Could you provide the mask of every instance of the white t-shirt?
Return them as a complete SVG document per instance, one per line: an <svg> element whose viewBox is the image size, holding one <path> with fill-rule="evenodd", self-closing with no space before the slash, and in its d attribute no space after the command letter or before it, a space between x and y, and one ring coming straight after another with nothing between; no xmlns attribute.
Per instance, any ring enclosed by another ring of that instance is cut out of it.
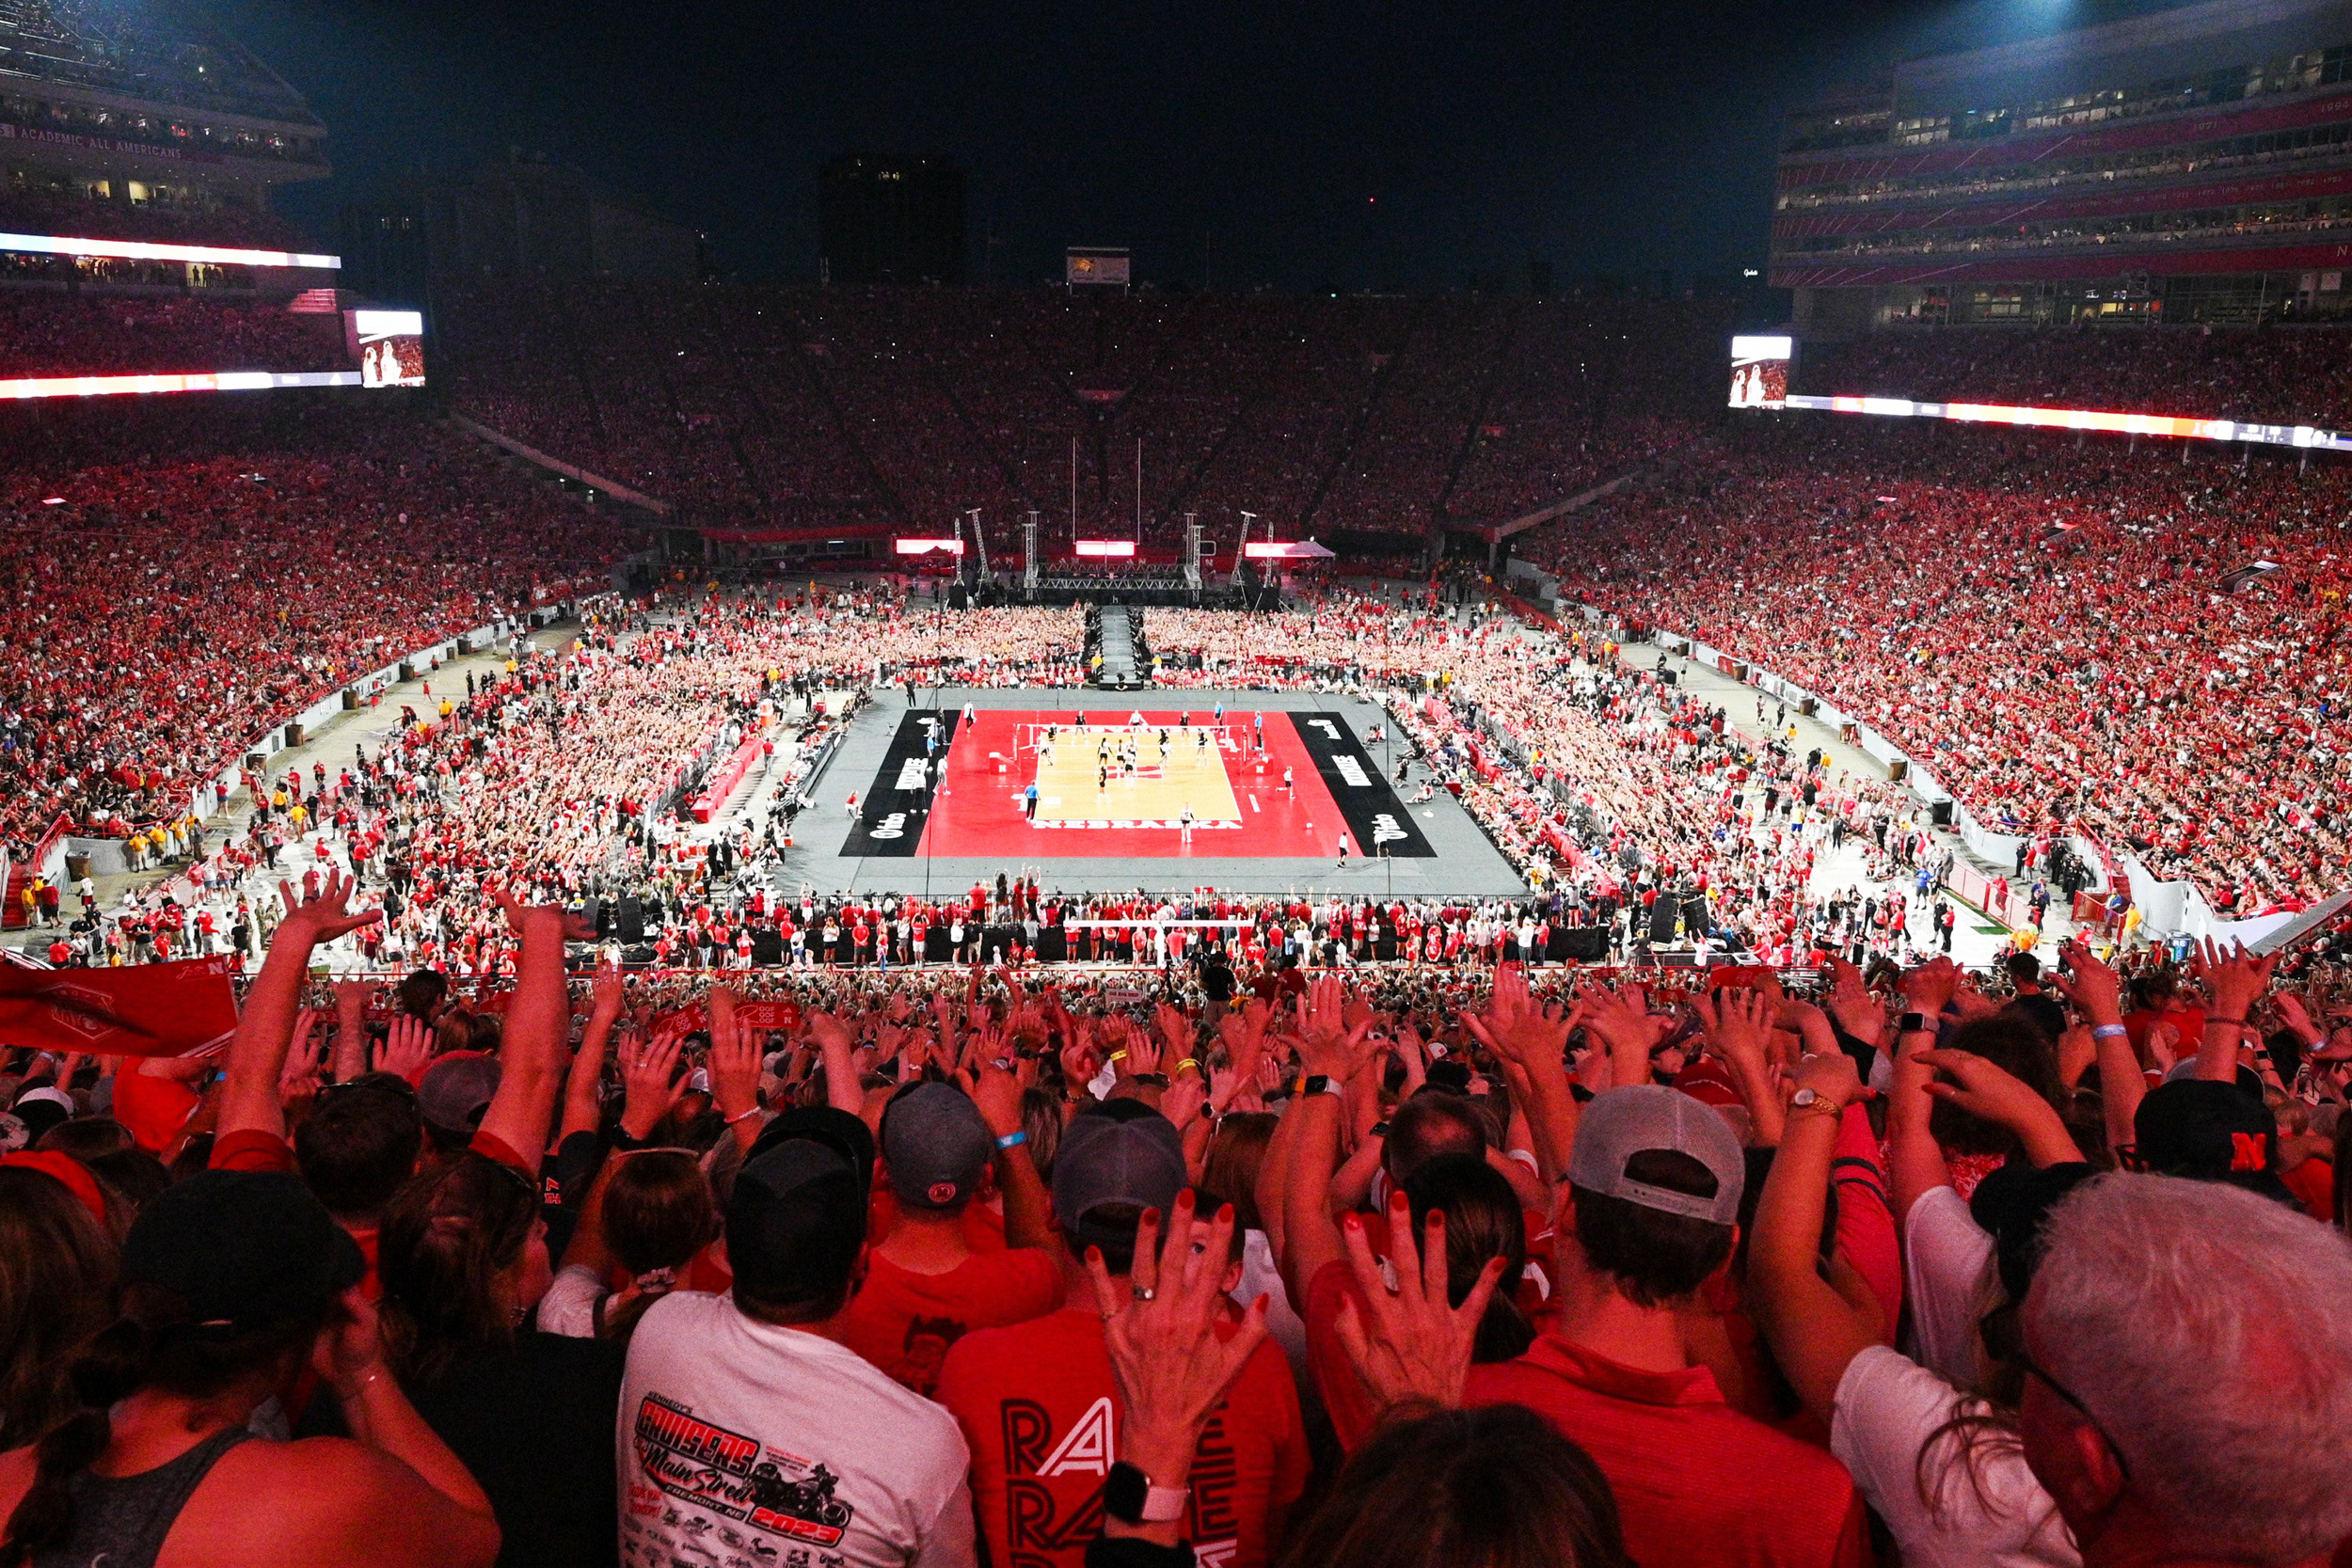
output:
<svg viewBox="0 0 2352 1568"><path fill-rule="evenodd" d="M1914 1205L1904 1226L1905 1294L1912 1323L1912 1353L1920 1364L1957 1386L1974 1386L1978 1373L1977 1321L1998 1299L1998 1287L1990 1280L1994 1246L1991 1235L1979 1226L1955 1189L1947 1184L1928 1191Z"/></svg>
<svg viewBox="0 0 2352 1568"><path fill-rule="evenodd" d="M535 1323L542 1332L567 1337L589 1338L596 1338L596 1309L609 1292L597 1272L580 1265L570 1265L559 1272L538 1307Z"/></svg>
<svg viewBox="0 0 2352 1568"><path fill-rule="evenodd" d="M1872 1346L1854 1356L1835 1392L1830 1449L1851 1470L1856 1485L1897 1540L1905 1568L2076 1568L2081 1558L2055 1504L2030 1472L2016 1443L1979 1438L1972 1457L1960 1435L1935 1441L1925 1472L1933 1509L1922 1498L1919 1456L1941 1426L1964 1408L1979 1413L1988 1407L1892 1349Z"/></svg>
<svg viewBox="0 0 2352 1568"><path fill-rule="evenodd" d="M943 1408L904 1388L845 1347L808 1332L760 1323L741 1314L727 1296L677 1291L649 1308L632 1336L617 1423L621 1555L632 1568L664 1568L675 1558L720 1567L732 1560L765 1565L786 1560L867 1568L963 1568L976 1560L967 1447L954 1418Z"/></svg>

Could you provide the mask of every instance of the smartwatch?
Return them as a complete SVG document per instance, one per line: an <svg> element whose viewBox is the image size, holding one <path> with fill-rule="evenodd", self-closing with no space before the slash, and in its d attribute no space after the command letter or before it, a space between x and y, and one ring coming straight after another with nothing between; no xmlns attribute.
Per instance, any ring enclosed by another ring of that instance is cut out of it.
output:
<svg viewBox="0 0 2352 1568"><path fill-rule="evenodd" d="M1308 1095L1339 1093L1340 1089L1327 1074L1310 1074L1303 1079L1302 1092Z"/></svg>
<svg viewBox="0 0 2352 1568"><path fill-rule="evenodd" d="M1921 1033L1933 1032L1934 1026L1928 1015L1915 1011L1903 1014L1899 1021L1898 1029L1899 1034Z"/></svg>
<svg viewBox="0 0 2352 1568"><path fill-rule="evenodd" d="M1112 1517L1129 1525L1170 1522L1183 1518L1189 1499L1189 1488L1164 1488L1153 1486L1142 1469L1123 1460L1113 1463L1101 1491L1105 1512Z"/></svg>

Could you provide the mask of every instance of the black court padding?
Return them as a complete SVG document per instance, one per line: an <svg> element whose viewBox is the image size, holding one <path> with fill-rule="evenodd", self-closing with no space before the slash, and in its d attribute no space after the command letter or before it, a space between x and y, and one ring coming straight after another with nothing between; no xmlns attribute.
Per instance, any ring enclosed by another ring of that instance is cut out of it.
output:
<svg viewBox="0 0 2352 1568"><path fill-rule="evenodd" d="M1433 858L1436 853L1411 815L1391 790L1378 765L1359 740L1348 721L1337 714L1294 711L1285 714L1315 764L1323 782L1339 806L1350 831L1355 853L1366 856L1383 853L1401 858Z"/></svg>
<svg viewBox="0 0 2352 1568"><path fill-rule="evenodd" d="M930 803L930 787L916 783L916 768L924 759L927 734L931 726L938 726L941 748L933 756L929 777L935 783L946 753L946 745L955 715L938 708L913 708L904 712L879 770L860 797L858 816L840 851L842 857L913 858L921 840Z"/></svg>

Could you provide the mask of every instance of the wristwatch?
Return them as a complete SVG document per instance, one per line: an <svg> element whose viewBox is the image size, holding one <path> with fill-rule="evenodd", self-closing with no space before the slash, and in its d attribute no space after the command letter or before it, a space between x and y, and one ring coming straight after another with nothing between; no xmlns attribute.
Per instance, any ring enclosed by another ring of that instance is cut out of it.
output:
<svg viewBox="0 0 2352 1568"><path fill-rule="evenodd" d="M1928 1015L1917 1011L1906 1012L1899 1021L1898 1029L1899 1034L1921 1033L1933 1031L1934 1026Z"/></svg>
<svg viewBox="0 0 2352 1568"><path fill-rule="evenodd" d="M1301 1084L1301 1093L1309 1095L1342 1092L1329 1076L1323 1074L1309 1074L1304 1077Z"/></svg>
<svg viewBox="0 0 2352 1568"><path fill-rule="evenodd" d="M1123 1460L1113 1463L1102 1489L1104 1510L1112 1517L1129 1525L1169 1522L1183 1518L1189 1499L1189 1488L1162 1488L1152 1485L1144 1470Z"/></svg>
<svg viewBox="0 0 2352 1568"><path fill-rule="evenodd" d="M1800 1111L1813 1111L1835 1117L1842 1117L1843 1106L1834 1099L1820 1094L1809 1086L1799 1088L1791 1098L1791 1108Z"/></svg>

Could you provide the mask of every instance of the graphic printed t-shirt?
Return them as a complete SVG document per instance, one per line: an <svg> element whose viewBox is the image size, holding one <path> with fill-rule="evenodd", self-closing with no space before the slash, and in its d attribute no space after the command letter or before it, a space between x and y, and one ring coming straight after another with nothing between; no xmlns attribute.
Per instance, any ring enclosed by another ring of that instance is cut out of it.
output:
<svg viewBox="0 0 2352 1568"><path fill-rule="evenodd" d="M622 1561L632 1568L666 1568L674 1560L719 1566L729 1560L815 1568L961 1568L974 1560L972 1509L965 1480L970 1456L949 1414L897 1385L844 1346L799 1330L759 1323L742 1315L728 1297L681 1291L664 1298L645 1313L631 1339L616 1424Z"/></svg>
<svg viewBox="0 0 2352 1568"><path fill-rule="evenodd" d="M1019 1323L1057 1309L1065 1294L1060 1271L1052 1255L1041 1248L1025 1247L972 1256L946 1274L925 1275L907 1270L877 1253L869 1255L869 1271L850 1307L845 1327L848 1346L901 1385L929 1398L938 1386L941 1363L949 1348L970 1331Z"/></svg>
<svg viewBox="0 0 2352 1568"><path fill-rule="evenodd" d="M972 1487L990 1561L997 1568L1080 1568L1104 1519L1101 1490L1117 1451L1118 1398L1101 1319L1090 1310L1066 1309L1012 1327L974 1331L950 1349L937 1394L961 1426L972 1453ZM1227 1568L1261 1568L1268 1560L1269 1513L1293 1504L1303 1490L1310 1463L1295 1386L1281 1351L1270 1339L1259 1345L1202 1432L1190 1479L1191 1499L1184 1532L1201 1562Z"/></svg>

